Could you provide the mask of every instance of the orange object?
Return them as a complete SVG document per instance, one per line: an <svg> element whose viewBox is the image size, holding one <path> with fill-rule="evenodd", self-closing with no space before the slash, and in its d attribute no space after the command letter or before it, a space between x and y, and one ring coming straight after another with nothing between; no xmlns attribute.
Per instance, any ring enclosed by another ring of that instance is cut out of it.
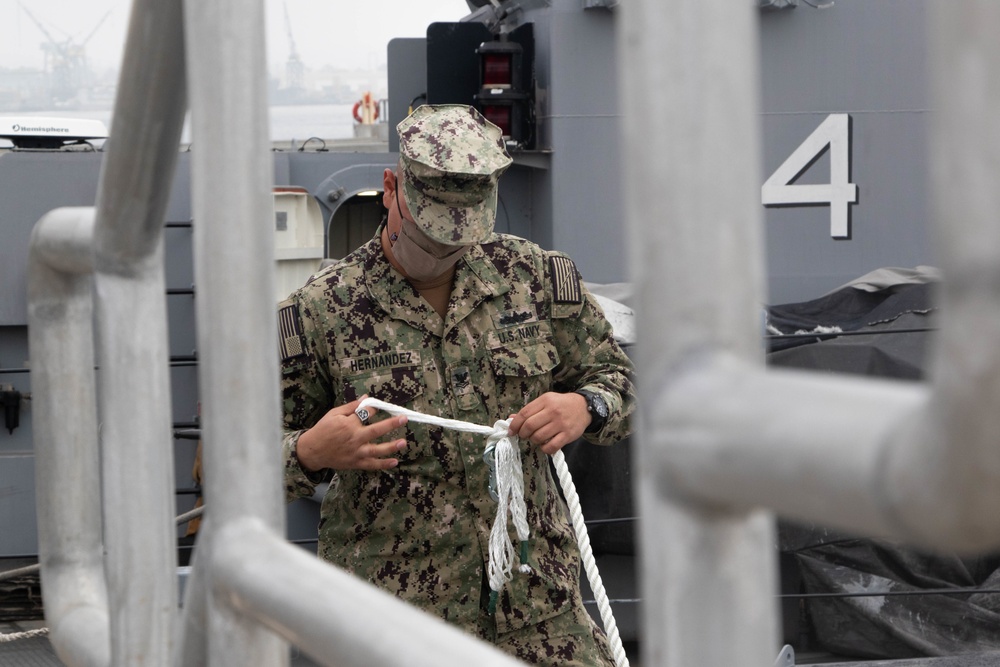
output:
<svg viewBox="0 0 1000 667"><path fill-rule="evenodd" d="M364 92L362 99L355 103L352 111L354 119L359 123L364 124L370 124L375 122L379 116L379 104L372 96L370 92Z"/></svg>

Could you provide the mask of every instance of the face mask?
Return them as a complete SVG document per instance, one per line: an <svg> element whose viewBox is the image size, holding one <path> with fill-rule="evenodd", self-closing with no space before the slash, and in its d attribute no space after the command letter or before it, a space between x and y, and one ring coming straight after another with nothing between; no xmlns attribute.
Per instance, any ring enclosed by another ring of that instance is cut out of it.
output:
<svg viewBox="0 0 1000 667"><path fill-rule="evenodd" d="M409 278L418 282L424 282L441 276L454 266L471 246L450 246L436 242L421 232L411 223L403 221L399 235L392 247L392 254Z"/></svg>

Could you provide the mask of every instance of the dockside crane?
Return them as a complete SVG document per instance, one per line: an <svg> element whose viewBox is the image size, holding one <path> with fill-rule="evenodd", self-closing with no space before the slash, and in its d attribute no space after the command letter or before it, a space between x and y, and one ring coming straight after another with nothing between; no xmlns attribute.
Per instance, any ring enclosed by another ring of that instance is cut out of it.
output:
<svg viewBox="0 0 1000 667"><path fill-rule="evenodd" d="M284 15L289 45L289 55L286 64L286 85L288 89L299 91L303 90L304 82L304 66L299 56L292 31L287 4L287 0L283 2Z"/></svg>
<svg viewBox="0 0 1000 667"><path fill-rule="evenodd" d="M88 70L85 47L112 12L108 10L82 42L76 43L71 36L61 40L56 40L42 22L22 3L18 2L20 7L42 33L48 42L40 45L45 55L44 70L50 77L50 94L54 102L64 102L74 99L86 81Z"/></svg>

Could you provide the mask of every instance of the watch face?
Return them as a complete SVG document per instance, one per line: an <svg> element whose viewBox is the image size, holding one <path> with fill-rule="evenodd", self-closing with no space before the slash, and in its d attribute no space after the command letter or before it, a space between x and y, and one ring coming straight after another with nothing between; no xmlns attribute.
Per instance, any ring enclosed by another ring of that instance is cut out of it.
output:
<svg viewBox="0 0 1000 667"><path fill-rule="evenodd" d="M609 414L608 406L605 400L600 395L587 391L582 391L577 392L586 398L588 412L591 414L591 422L584 432L590 434L596 433L605 427L604 425Z"/></svg>
<svg viewBox="0 0 1000 667"><path fill-rule="evenodd" d="M593 411L602 418L607 418L609 411L606 403L602 397L594 395L591 400L593 407Z"/></svg>

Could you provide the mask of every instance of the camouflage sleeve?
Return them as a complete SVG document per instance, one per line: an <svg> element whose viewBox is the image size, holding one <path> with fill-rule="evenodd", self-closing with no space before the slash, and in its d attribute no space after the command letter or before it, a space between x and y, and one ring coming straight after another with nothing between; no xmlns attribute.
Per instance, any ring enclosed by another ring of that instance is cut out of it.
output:
<svg viewBox="0 0 1000 667"><path fill-rule="evenodd" d="M585 439L596 444L612 444L625 438L631 433L631 417L635 407L634 366L613 337L613 329L596 300L586 288L572 260L564 254L551 252L546 254L547 292L551 295L554 340L560 356L560 362L554 376L557 391L574 391L586 389L602 396L609 407L609 416L603 429L596 433L584 435Z"/></svg>
<svg viewBox="0 0 1000 667"><path fill-rule="evenodd" d="M334 398L328 389L329 383L325 381L320 363L321 353L317 348L314 336L309 336L311 328L303 315L304 310L296 295L279 304L278 318L279 324L279 349L281 361L281 382L284 432L282 445L285 494L288 501L313 495L317 484L331 480L333 473L328 470L307 473L300 465L296 453L296 448L299 436L318 421L333 404Z"/></svg>
<svg viewBox="0 0 1000 667"><path fill-rule="evenodd" d="M296 451L299 436L305 431L289 431L285 429L282 445L283 449L285 497L287 502L300 498L311 497L315 492L317 485L323 482L332 482L335 472L328 470L309 472L303 469L299 463Z"/></svg>

